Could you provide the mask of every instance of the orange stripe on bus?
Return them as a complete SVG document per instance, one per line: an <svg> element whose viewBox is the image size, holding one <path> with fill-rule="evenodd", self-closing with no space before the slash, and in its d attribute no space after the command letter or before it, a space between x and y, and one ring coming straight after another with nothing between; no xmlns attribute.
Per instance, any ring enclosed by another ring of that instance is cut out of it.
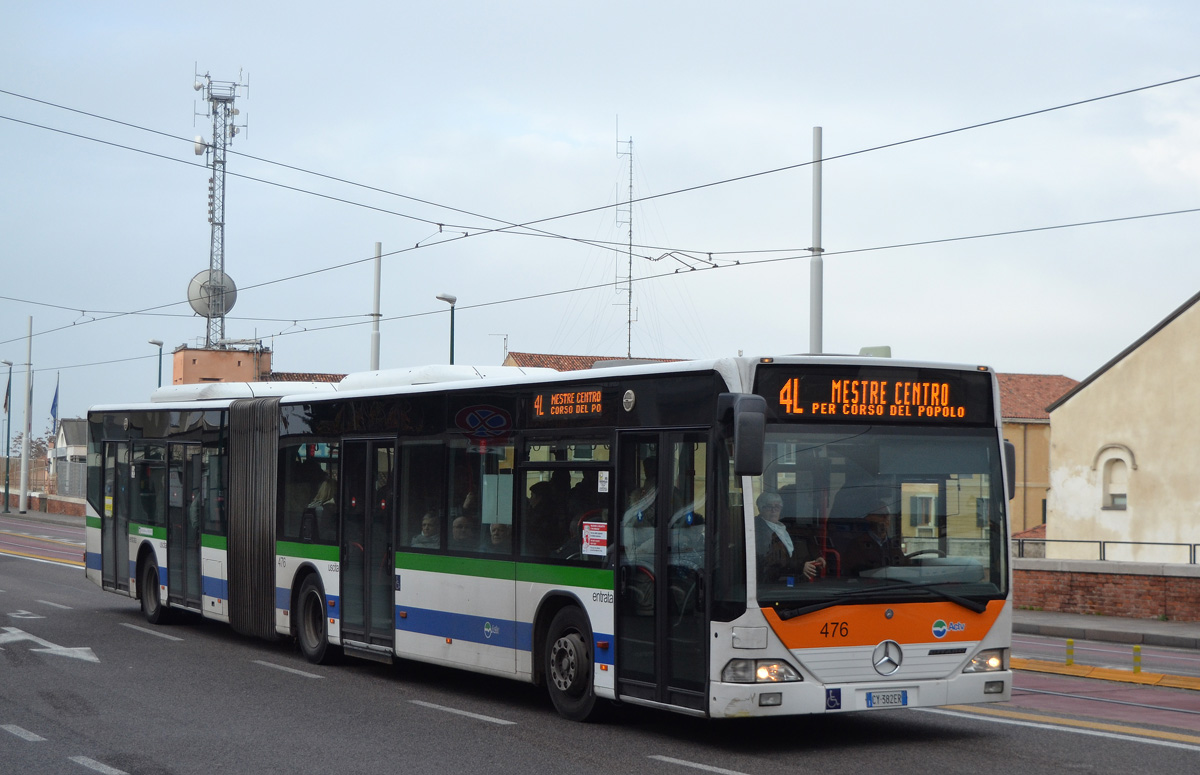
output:
<svg viewBox="0 0 1200 775"><path fill-rule="evenodd" d="M1004 606L1004 601L991 601L983 613L975 613L952 603L945 602L836 606L786 620L781 619L773 608L761 609L769 625L789 649L876 645L884 640L893 640L901 644L940 642L971 642L981 640L992 627Z"/></svg>

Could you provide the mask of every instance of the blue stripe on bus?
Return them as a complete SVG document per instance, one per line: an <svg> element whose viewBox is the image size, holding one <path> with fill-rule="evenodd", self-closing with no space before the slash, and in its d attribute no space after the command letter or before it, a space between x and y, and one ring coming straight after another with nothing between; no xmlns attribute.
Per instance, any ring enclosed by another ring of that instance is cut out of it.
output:
<svg viewBox="0 0 1200 775"><path fill-rule="evenodd" d="M291 607L291 590L287 588L275 587L275 608L279 610L290 611ZM339 608L340 604L340 596L326 594L327 618L340 618Z"/></svg>
<svg viewBox="0 0 1200 775"><path fill-rule="evenodd" d="M465 614L452 613L408 606L403 608L396 606L396 630L453 639L532 652L533 628L531 623ZM613 648L593 648L594 662L601 664L613 665ZM594 633L594 640L612 644L613 636L603 633ZM400 617L401 609L406 614Z"/></svg>
<svg viewBox="0 0 1200 775"><path fill-rule="evenodd" d="M202 576L202 595L223 600L228 600L228 580L212 577Z"/></svg>
<svg viewBox="0 0 1200 775"><path fill-rule="evenodd" d="M102 558L100 553L92 552L86 552L85 561L86 570L102 570Z"/></svg>
<svg viewBox="0 0 1200 775"><path fill-rule="evenodd" d="M505 619L459 614L407 606L403 608L405 616L401 617L401 608L396 606L396 629L403 631L527 651L532 651L532 625Z"/></svg>

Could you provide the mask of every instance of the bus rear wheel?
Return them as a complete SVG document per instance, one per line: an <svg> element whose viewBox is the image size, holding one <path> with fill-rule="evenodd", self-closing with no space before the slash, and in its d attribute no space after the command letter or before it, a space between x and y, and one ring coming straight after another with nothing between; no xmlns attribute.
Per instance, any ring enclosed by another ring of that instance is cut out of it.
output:
<svg viewBox="0 0 1200 775"><path fill-rule="evenodd" d="M545 673L549 694L556 709L563 717L573 721L585 721L593 718L596 712L597 701L592 686L592 657L590 649L590 629L586 618L578 607L570 606L559 611L553 618L547 636L545 650L546 666Z"/></svg>
<svg viewBox="0 0 1200 775"><path fill-rule="evenodd" d="M328 664L334 660L334 649L329 645L325 597L322 587L315 575L310 575L302 583L298 597L297 611L298 615L295 621L297 640L301 651L309 662L315 664Z"/></svg>
<svg viewBox="0 0 1200 775"><path fill-rule="evenodd" d="M162 603L160 598L159 577L157 565L152 561L148 559L142 562L138 579L141 607L144 618L151 624L164 624L168 617L168 607Z"/></svg>

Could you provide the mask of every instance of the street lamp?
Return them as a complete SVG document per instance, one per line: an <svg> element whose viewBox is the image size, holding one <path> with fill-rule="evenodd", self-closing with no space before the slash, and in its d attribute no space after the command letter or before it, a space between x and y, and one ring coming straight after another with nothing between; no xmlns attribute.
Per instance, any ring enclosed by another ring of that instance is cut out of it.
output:
<svg viewBox="0 0 1200 775"><path fill-rule="evenodd" d="M9 368L8 380L6 392L5 403L7 427L6 426L5 463L5 493L3 514L10 513L9 502L10 447L11 441L11 393L12 373L13 363L6 360L0 362Z"/></svg>
<svg viewBox="0 0 1200 775"><path fill-rule="evenodd" d="M159 351L158 366L158 387L162 388L162 357L163 353L162 350L164 343L162 340L152 339L147 343L158 347Z"/></svg>
<svg viewBox="0 0 1200 775"><path fill-rule="evenodd" d="M450 365L454 365L454 315L457 298L453 295L448 293L442 293L436 296L436 299L450 304L450 334L449 361Z"/></svg>

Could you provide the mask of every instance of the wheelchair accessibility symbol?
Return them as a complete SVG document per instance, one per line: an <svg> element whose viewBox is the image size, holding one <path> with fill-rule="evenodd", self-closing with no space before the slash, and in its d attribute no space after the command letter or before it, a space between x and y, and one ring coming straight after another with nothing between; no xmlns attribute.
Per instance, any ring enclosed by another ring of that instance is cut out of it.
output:
<svg viewBox="0 0 1200 775"><path fill-rule="evenodd" d="M841 710L841 688L831 688L826 690L826 710Z"/></svg>

